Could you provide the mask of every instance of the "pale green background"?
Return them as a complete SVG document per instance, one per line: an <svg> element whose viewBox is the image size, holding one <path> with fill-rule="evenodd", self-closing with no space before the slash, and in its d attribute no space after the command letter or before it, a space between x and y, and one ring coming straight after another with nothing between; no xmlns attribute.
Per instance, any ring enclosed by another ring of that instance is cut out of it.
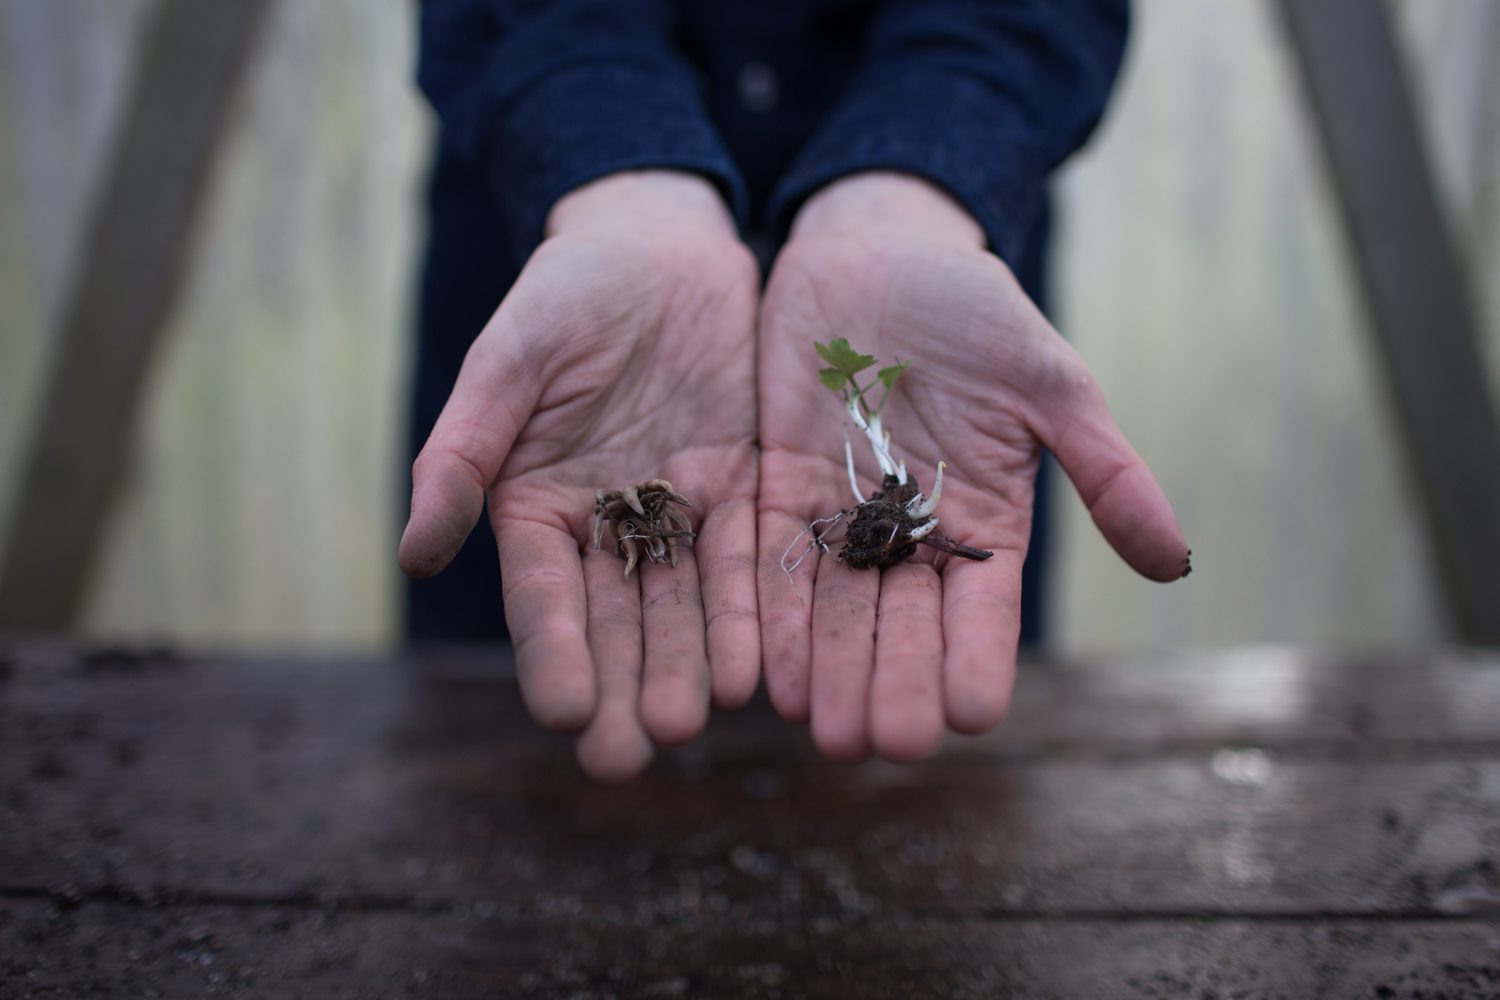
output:
<svg viewBox="0 0 1500 1000"><path fill-rule="evenodd" d="M1060 178L1062 226L1055 272L1059 322L1094 367L1126 432L1158 473L1195 547L1195 575L1168 588L1141 581L1115 560L1067 489L1058 490L1061 533L1052 605L1058 645L1067 650L1276 641L1340 647L1419 644L1449 635L1388 402L1274 9L1265 0L1140 0L1123 82L1101 132ZM418 191L433 121L413 87L414 7L404 0L283 0L276 7L220 165L181 306L167 335L133 449L131 476L92 580L83 630L92 637L165 638L214 645L384 645L398 634L394 544L399 528L404 396L421 219ZM149 0L0 0L0 516L8 510L54 318ZM1500 1L1404 0L1395 7L1444 193L1483 313L1490 384L1500 386Z"/></svg>

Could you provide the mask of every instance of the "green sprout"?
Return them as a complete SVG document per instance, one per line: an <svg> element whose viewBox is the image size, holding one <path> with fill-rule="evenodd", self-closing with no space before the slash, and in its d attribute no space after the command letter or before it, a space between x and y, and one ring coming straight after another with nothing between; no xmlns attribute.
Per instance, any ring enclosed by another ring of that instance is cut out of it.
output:
<svg viewBox="0 0 1500 1000"><path fill-rule="evenodd" d="M846 338L837 338L829 344L815 341L814 346L819 356L828 366L819 371L820 380L831 390L840 393L847 406L852 399L857 399L869 416L879 415L889 397L890 392L909 365L901 362L879 369L875 375L875 380L864 386L859 385L858 374L878 364L874 356L861 353L853 349ZM877 384L885 387L879 403L871 408L864 394L874 389Z"/></svg>
<svg viewBox="0 0 1500 1000"><path fill-rule="evenodd" d="M876 357L856 351L845 338L838 338L827 344L815 341L814 346L819 356L828 365L819 372L820 379L827 388L840 394L850 419L865 435L875 456L883 477L894 477L899 485L907 483L907 471L904 461L898 463L890 452L890 433L883 428L881 413L896 383L909 365L902 362L878 369L872 381L865 385L860 385L860 374L880 364ZM851 487L858 501L862 499L856 480L852 448L846 432L845 439L846 462ZM879 401L872 406L866 396L878 385L883 387Z"/></svg>

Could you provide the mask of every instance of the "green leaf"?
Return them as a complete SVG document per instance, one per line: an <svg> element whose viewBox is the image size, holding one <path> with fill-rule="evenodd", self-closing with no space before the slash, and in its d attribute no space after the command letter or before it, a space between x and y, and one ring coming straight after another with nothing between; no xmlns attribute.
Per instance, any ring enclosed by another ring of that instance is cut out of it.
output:
<svg viewBox="0 0 1500 1000"><path fill-rule="evenodd" d="M836 370L852 378L857 373L878 363L874 356L860 353L851 348L846 338L837 338L827 345L814 341L815 348L820 357Z"/></svg>
<svg viewBox="0 0 1500 1000"><path fill-rule="evenodd" d="M820 370L819 375L824 385L836 392L842 391L847 383L847 376L837 368L829 367Z"/></svg>
<svg viewBox="0 0 1500 1000"><path fill-rule="evenodd" d="M909 363L898 363L898 364L880 369L877 373L877 377L884 385L888 391L892 389L903 373L909 367Z"/></svg>

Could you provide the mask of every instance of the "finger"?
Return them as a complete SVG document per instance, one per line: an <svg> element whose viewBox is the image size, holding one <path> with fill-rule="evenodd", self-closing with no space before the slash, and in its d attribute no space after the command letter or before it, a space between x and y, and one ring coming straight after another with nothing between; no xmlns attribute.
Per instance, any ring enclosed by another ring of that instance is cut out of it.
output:
<svg viewBox="0 0 1500 1000"><path fill-rule="evenodd" d="M1107 541L1134 570L1151 579L1166 582L1180 578L1190 570L1188 548L1169 503L1151 471L1117 427L1091 377L1058 400L1068 413L1052 427L1044 423L1038 434L1058 458Z"/></svg>
<svg viewBox="0 0 1500 1000"><path fill-rule="evenodd" d="M645 561L638 570L641 574L644 677L639 709L644 728L656 742L667 745L683 744L697 736L707 722L710 684L705 638L705 625L697 565L691 549L681 549L677 567Z"/></svg>
<svg viewBox="0 0 1500 1000"><path fill-rule="evenodd" d="M811 631L814 583L822 555L804 531L808 523L778 510L761 510L758 515L757 593L760 616L760 646L768 695L778 713L789 721L804 722L810 717L810 668L812 652ZM784 569L800 559L795 569Z"/></svg>
<svg viewBox="0 0 1500 1000"><path fill-rule="evenodd" d="M639 581L634 577L627 582L623 577L621 560L611 551L590 549L583 558L583 572L587 595L587 639L595 669L598 697L595 713L575 744L580 766L594 779L608 783L619 783L634 777L648 765L654 751L638 715L642 662L642 620Z"/></svg>
<svg viewBox="0 0 1500 1000"><path fill-rule="evenodd" d="M494 483L517 435L536 406L541 387L539 380L526 374L502 321L503 306L468 352L452 392L412 468L413 485L410 517L399 545L399 560L404 573L422 579L440 573L453 559L481 515L486 490Z"/></svg>
<svg viewBox="0 0 1500 1000"><path fill-rule="evenodd" d="M1014 680L1020 624L1021 574L1024 552L1013 549L997 549L993 557L980 563L956 558L948 562L943 570L942 623L946 650L942 668L944 703L948 725L957 732L972 734L984 733L999 723L1009 707Z"/></svg>
<svg viewBox="0 0 1500 1000"><path fill-rule="evenodd" d="M913 761L932 755L942 742L945 715L942 670L944 651L941 578L930 564L907 561L883 572L880 582L873 686L870 699L871 738L876 752L893 761Z"/></svg>
<svg viewBox="0 0 1500 1000"><path fill-rule="evenodd" d="M720 708L737 708L748 702L755 690L760 674L760 627L756 589L756 515L753 501L745 498L712 508L706 517L692 546L702 576L702 594L713 701Z"/></svg>
<svg viewBox="0 0 1500 1000"><path fill-rule="evenodd" d="M529 521L498 519L496 525L505 616L514 645L519 683L528 710L541 725L555 729L577 729L586 724L594 713L596 688L586 629L587 607L584 581L576 538L562 528Z"/></svg>
<svg viewBox="0 0 1500 1000"><path fill-rule="evenodd" d="M824 755L836 761L853 762L865 759L870 753L869 719L871 678L874 670L876 612L880 588L880 572L875 570L853 570L831 555L819 562L813 597L811 685L811 729L815 744Z"/></svg>

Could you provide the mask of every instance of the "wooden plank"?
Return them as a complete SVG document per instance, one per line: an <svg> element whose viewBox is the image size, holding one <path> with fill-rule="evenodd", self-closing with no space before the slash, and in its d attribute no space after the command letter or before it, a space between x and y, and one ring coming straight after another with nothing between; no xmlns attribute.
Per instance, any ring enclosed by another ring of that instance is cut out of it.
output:
<svg viewBox="0 0 1500 1000"><path fill-rule="evenodd" d="M1022 664L1013 710L989 738L949 738L949 753L1016 758L1047 753L1049 748L1120 756L1236 742L1280 748L1472 743L1500 745L1500 652L1443 649L1349 656L1303 653L1285 646ZM537 735L506 682L514 678L512 654L501 646L417 651L397 660L377 657L244 657L180 656L167 649L77 648L63 641L0 642L0 675L15 678L9 706L39 714L86 712L112 717L121 724L183 704L201 705L205 720L180 720L181 731L266 710L286 712L272 694L292 690L309 710L329 710L327 725L344 728L367 716L410 719L418 726L452 726L456 739L476 731L492 737L530 742ZM715 738L728 741L744 730L758 739L760 723L754 712L716 714ZM413 689L432 701L411 705Z"/></svg>
<svg viewBox="0 0 1500 1000"><path fill-rule="evenodd" d="M1500 644L1500 421L1486 385L1475 311L1458 251L1444 218L1385 3L1368 0L1280 0L1280 6L1324 149L1368 311L1399 412L1417 489L1424 498L1430 535L1460 635L1472 641Z"/></svg>
<svg viewBox="0 0 1500 1000"><path fill-rule="evenodd" d="M135 414L161 331L186 267L194 221L203 199L215 153L228 124L228 112L270 0L205 3L200 0L161 0L140 52L135 82L121 119L113 153L104 168L94 213L82 244L77 273L64 305L35 442L30 449L0 568L0 627L36 631L65 629L78 607L114 492L131 448Z"/></svg>
<svg viewBox="0 0 1500 1000"><path fill-rule="evenodd" d="M720 719L701 743L667 755L648 777L624 789L595 788L577 773L566 738L540 735L526 720L513 685L474 676L500 659L491 653L424 674L392 661L200 661L116 654L74 658L57 646L15 649L0 691L0 889L86 898L217 898L269 904L320 900L366 906L497 905L542 919L554 910L605 908L644 919L782 916L811 908L852 918L929 911L966 915L1451 915L1500 907L1500 751L1494 657L1460 656L1366 664L1251 653L1025 672L1011 725L919 767L833 765L815 758L802 731L773 719L764 705ZM1407 711L1410 677L1442 692Z"/></svg>
<svg viewBox="0 0 1500 1000"><path fill-rule="evenodd" d="M483 908L439 913L204 904L151 908L112 902L61 908L43 900L0 898L0 983L29 996L250 995L269 998L318 996L735 998L748 996L882 998L945 998L1394 997L1492 998L1500 988L1493 924L1477 921L1146 921L944 920L921 916L853 922L814 916L799 920L734 922L716 918L662 924L613 920L585 913L533 922Z"/></svg>

